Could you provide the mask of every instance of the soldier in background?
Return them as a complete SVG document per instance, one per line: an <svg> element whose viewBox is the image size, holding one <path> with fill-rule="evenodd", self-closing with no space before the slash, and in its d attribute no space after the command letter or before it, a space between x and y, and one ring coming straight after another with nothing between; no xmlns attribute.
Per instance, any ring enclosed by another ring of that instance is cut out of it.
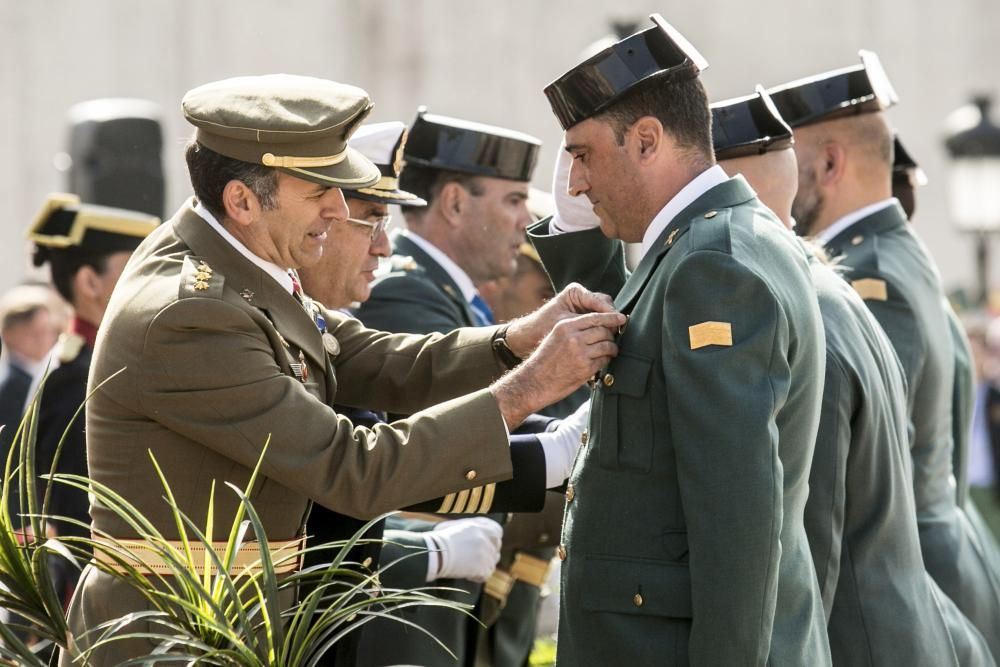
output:
<svg viewBox="0 0 1000 667"><path fill-rule="evenodd" d="M483 326L495 323L497 318L477 288L515 273L525 228L532 220L527 208L528 186L537 158L539 140L515 131L427 113L421 108L411 129L404 153L405 166L399 186L428 202L427 208L405 207L406 230L394 237L389 272L375 283L370 299L357 309L358 316L367 326L395 332L425 333L449 331L460 326ZM429 583L463 589L448 596L474 605L480 597L481 583L493 572L497 556L476 549L469 534L468 551L441 562L464 565L443 573L429 560L414 556L385 571L383 582L390 587L411 588ZM403 661L424 665L452 665L456 662L423 632L397 624L375 621L365 634L362 664L390 664ZM403 611L405 617L432 633L458 657L458 664L472 664L477 651L478 623L444 609L423 607ZM408 517L389 518L387 537L402 545L437 539L439 530L456 531L462 526L454 522L440 523ZM399 555L397 547L386 547L386 557ZM472 577L458 577L462 570L479 573ZM524 622L533 636L533 617Z"/></svg>
<svg viewBox="0 0 1000 667"><path fill-rule="evenodd" d="M0 462L4 462L35 380L44 369L44 362L59 333L60 318L53 305L54 299L50 289L37 285L19 285L6 292L0 299L0 340L2 344L2 355L0 359L0 425L4 426L0 438Z"/></svg>
<svg viewBox="0 0 1000 667"><path fill-rule="evenodd" d="M40 474L48 473L59 450L56 472L84 476L88 475L84 416L83 411L90 365L98 330L113 290L130 256L144 238L156 228L160 219L143 213L81 203L75 195L51 194L26 234L34 246L34 262L37 266L48 265L53 286L73 309L73 317L68 331L60 337L54 349L48 375L44 382L39 409L36 470ZM88 536L90 520L88 494L63 484L54 484L47 513L67 519L53 521L50 525L59 536ZM62 594L67 604L78 572L66 573ZM41 494L46 486L40 483Z"/></svg>
<svg viewBox="0 0 1000 667"><path fill-rule="evenodd" d="M861 52L862 64L785 84L769 91L777 107L794 131L800 182L793 209L800 234L815 238L844 269L844 275L868 306L890 339L904 370L908 389L908 412L912 427L913 484L922 554L927 571L989 642L991 653L1000 656L1000 580L960 505L953 474L955 440L953 387L960 357L955 344L951 318L934 261L912 230L898 201L892 198L893 137L883 111L898 100L875 54Z"/></svg>
<svg viewBox="0 0 1000 667"><path fill-rule="evenodd" d="M159 219L147 214L81 203L75 195L57 194L50 196L28 230L27 236L34 245L34 262L36 266L48 265L53 286L74 311L68 332L59 337L44 388L40 408L38 434L38 470L47 472L63 433L73 416L84 403L89 366L98 330L113 289L132 252L159 223ZM81 413L65 438L58 468L60 472L87 475L84 421ZM50 512L89 524L86 493L56 485L53 491ZM88 532L85 528L60 521L54 523L59 535L82 535Z"/></svg>

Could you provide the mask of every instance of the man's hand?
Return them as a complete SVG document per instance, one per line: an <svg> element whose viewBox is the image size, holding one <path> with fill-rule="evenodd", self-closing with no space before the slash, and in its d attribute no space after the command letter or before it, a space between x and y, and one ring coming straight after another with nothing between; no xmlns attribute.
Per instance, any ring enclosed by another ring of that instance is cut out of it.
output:
<svg viewBox="0 0 1000 667"><path fill-rule="evenodd" d="M484 517L476 517L440 522L426 536L430 544L436 545L439 566L435 578L455 578L483 582L493 573L500 556L500 549L503 531L499 523Z"/></svg>
<svg viewBox="0 0 1000 667"><path fill-rule="evenodd" d="M508 427L513 430L530 414L567 396L583 384L617 355L618 349L614 337L619 327L626 322L625 316L616 312L599 312L579 315L558 322L538 348L524 363L492 385L491 390Z"/></svg>
<svg viewBox="0 0 1000 667"><path fill-rule="evenodd" d="M615 313L613 302L610 296L590 291L578 284L573 283L566 286L559 294L533 313L511 321L507 329L506 341L512 352L521 359L527 358L538 346L541 341L553 328L560 321L586 313Z"/></svg>
<svg viewBox="0 0 1000 667"><path fill-rule="evenodd" d="M556 211L550 223L550 233L556 233L580 231L600 227L600 221L587 197L582 195L571 196L569 192L569 176L573 158L565 149L564 140L557 151L557 157L554 169L552 190Z"/></svg>

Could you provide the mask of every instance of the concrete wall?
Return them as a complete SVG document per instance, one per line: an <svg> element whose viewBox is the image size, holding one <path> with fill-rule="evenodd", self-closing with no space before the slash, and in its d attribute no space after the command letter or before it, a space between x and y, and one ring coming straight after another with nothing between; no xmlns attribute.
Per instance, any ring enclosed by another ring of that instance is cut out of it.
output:
<svg viewBox="0 0 1000 667"><path fill-rule="evenodd" d="M24 231L47 192L66 187L52 160L66 146L66 109L74 103L102 96L145 97L162 106L170 212L188 195L181 154L191 129L179 115L179 100L188 88L214 79L243 74L274 72L309 73L366 87L377 104L371 120L411 120L419 103L433 111L511 127L540 136L546 143L535 184L548 189L549 173L560 133L541 92L543 86L576 62L582 49L607 32L608 20L660 11L704 53L712 65L704 77L713 100L749 93L756 81L768 85L858 62L856 50L869 47L880 55L903 102L889 114L916 158L923 164L932 181L921 193L916 225L936 257L948 287L972 283L972 242L952 231L948 221L946 159L941 143L943 119L975 90L998 91L995 39L1000 25L1000 3L984 0L943 3L926 0L843 0L837 3L812 3L787 0L707 0L680 2L565 0L282 0L80 0L3 0L0 11L0 290L26 276Z"/></svg>

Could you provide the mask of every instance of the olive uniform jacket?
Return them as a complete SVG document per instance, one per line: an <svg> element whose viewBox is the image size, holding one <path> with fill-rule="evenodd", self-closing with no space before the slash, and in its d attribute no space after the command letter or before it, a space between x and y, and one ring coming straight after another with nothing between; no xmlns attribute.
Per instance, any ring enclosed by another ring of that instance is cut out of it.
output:
<svg viewBox="0 0 1000 667"><path fill-rule="evenodd" d="M370 518L399 507L511 477L511 464L506 430L495 400L485 386L505 369L489 344L495 329L465 329L446 336L399 336L368 330L350 316L324 311L327 333L322 335L313 317L283 287L237 251L186 204L174 218L151 234L133 255L114 292L99 333L90 375L91 390L104 383L87 404L88 456L91 476L128 499L170 540L177 533L149 455L156 456L181 510L191 517L206 517L211 483L245 486L267 440L271 442L252 499L270 539L285 540L300 537L311 499L352 518ZM88 566L68 614L73 635L84 646L86 629L146 607L138 595L108 576ZM371 429L357 428L330 407L335 401L343 405L414 414L408 420ZM130 639L96 655L91 665L110 665L150 650L144 642ZM92 505L93 527L116 537L133 537L128 526L98 502ZM235 493L217 492L213 509L218 525L229 525L239 503Z"/></svg>
<svg viewBox="0 0 1000 667"><path fill-rule="evenodd" d="M811 269L825 331L826 367L821 418L809 483L810 492L806 507L805 522L827 615L832 658L835 665L899 665L935 667L993 664L981 633L969 624L927 576L921 555L912 485L905 379L890 342L859 296L833 270L814 259ZM941 606L951 607L947 617Z"/></svg>
<svg viewBox="0 0 1000 667"><path fill-rule="evenodd" d="M675 217L644 256L614 301L631 319L618 340L619 354L600 374L593 393L589 436L571 475L560 555L563 560L558 657L560 667L600 665L825 665L831 663L823 609L803 521L823 384L825 339L805 253L796 240L759 201L741 176L709 189ZM550 236L544 220L528 230L557 288L577 279L590 289L615 293L624 279L621 246L593 230Z"/></svg>
<svg viewBox="0 0 1000 667"><path fill-rule="evenodd" d="M390 261L390 271L373 285L371 297L355 311L366 326L395 332L419 334L447 331L476 324L476 318L458 286L443 267L403 234L393 237L393 255ZM376 620L366 625L362 633L359 664L365 667L409 662L427 667L471 664L475 656L479 625L476 621L449 609L429 607L415 607L402 612L405 618L429 632L457 657L447 654L437 642L419 629L390 621ZM427 559L425 554L414 555L413 549L421 549L425 542L418 532L430 529L430 524L393 517L387 521L390 542L383 551L384 563L394 562L381 579L386 586L400 588L426 587ZM516 592L505 613L517 619L514 627L532 623L540 592L538 588L519 581L514 584ZM469 604L476 604L484 586L467 580L438 579L430 585L457 589L438 593L442 597ZM518 638L509 641L523 644L511 650L528 652L533 641L533 627L530 633L518 632ZM530 545L512 544L505 531L504 546L509 549ZM529 508L497 505L498 510L517 511ZM515 514L510 521L534 521ZM532 640L523 645L527 634Z"/></svg>
<svg viewBox="0 0 1000 667"><path fill-rule="evenodd" d="M927 571L989 642L993 656L1000 655L1000 585L964 511L958 506L953 471L953 416L954 388L957 354L939 275L927 250L913 232L897 202L851 225L826 244L826 250L845 268L845 276L875 316L891 342L902 365L908 388L908 412L912 430L911 451L914 493L922 553Z"/></svg>

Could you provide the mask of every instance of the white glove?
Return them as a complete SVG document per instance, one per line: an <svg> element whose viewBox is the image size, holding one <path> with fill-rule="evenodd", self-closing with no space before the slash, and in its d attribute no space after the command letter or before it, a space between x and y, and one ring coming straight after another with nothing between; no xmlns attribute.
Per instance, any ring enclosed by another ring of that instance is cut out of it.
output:
<svg viewBox="0 0 1000 667"><path fill-rule="evenodd" d="M435 526L433 530L424 534L430 553L427 582L440 578L452 578L463 579L479 582L485 582L493 572L500 557L500 549L503 531L501 526L496 521L483 517L473 517L441 522Z"/></svg>
<svg viewBox="0 0 1000 667"><path fill-rule="evenodd" d="M573 414L563 420L554 431L537 434L538 439L543 448L546 468L546 488L551 488L559 486L569 477L581 442L581 436L589 421L590 411L590 400L581 405Z"/></svg>
<svg viewBox="0 0 1000 667"><path fill-rule="evenodd" d="M565 141L562 141L558 150L553 176L552 192L556 209L556 213L550 223L550 233L555 234L566 232L582 231L599 227L600 221L587 197L582 195L571 196L568 191L570 169L573 158L565 149Z"/></svg>

